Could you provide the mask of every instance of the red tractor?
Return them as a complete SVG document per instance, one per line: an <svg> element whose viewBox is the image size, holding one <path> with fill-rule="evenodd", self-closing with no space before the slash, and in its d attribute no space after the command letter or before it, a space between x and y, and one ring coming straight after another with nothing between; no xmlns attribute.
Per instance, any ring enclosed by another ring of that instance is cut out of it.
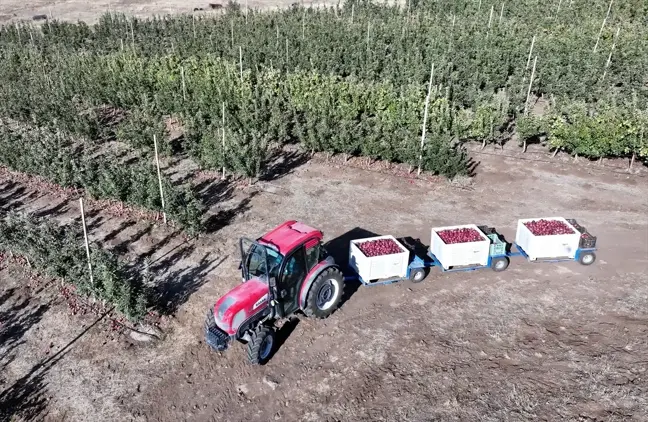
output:
<svg viewBox="0 0 648 422"><path fill-rule="evenodd" d="M296 221L287 221L255 241L243 237L240 241L242 282L217 301L207 314L205 329L206 342L216 351L224 351L234 339L247 344L248 360L254 364L264 364L272 355L275 343L275 323L301 311L309 317L326 318L337 308L342 297L344 288L344 277L342 271L322 245L323 232Z"/></svg>

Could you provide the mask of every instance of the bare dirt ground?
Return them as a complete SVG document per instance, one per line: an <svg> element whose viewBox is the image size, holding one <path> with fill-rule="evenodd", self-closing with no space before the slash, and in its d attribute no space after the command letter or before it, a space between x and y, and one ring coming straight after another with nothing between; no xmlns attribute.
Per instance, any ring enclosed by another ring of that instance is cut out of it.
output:
<svg viewBox="0 0 648 422"><path fill-rule="evenodd" d="M0 410L12 409L11 421L378 421L523 421L532 420L615 421L648 421L648 184L645 169L629 174L607 162L603 166L529 153L521 161L489 148L473 157L480 162L473 185L413 180L313 160L278 179L245 189L208 180L200 187L210 201L209 234L190 240L177 231L88 202L90 238L134 261L149 259L163 298L165 338L149 344L109 332L103 319L71 314L51 280L36 278L24 268L5 259L0 262ZM574 263L538 264L515 260L507 272L433 273L419 285L407 283L369 288L349 286L350 297L332 317L323 321L299 319L283 327L284 342L266 367L249 367L241 344L219 356L202 343L204 313L217 298L239 282L236 242L240 236L256 236L289 218L301 219L323 230L327 239L336 239L357 227L379 234L420 237L427 244L432 226L473 222L495 226L511 241L517 218L557 215L576 218L599 238L599 260L589 268ZM209 1L37 1L1 0L0 22L46 14L58 19L93 21L109 10L139 15L192 12L194 8L208 8ZM14 208L65 221L79 217L74 193L53 193L21 177L5 173L0 176L0 209ZM249 1L250 8L293 3ZM513 145L503 153L519 156Z"/></svg>
<svg viewBox="0 0 648 422"><path fill-rule="evenodd" d="M155 15L160 15L184 13L195 13L202 15L221 13L220 8L216 9L212 8L209 4L227 6L228 0L92 0L91 5L88 1L70 0L30 0L26 1L18 0L1 0L0 5L0 23L9 21L22 20L32 20L34 16L45 15L54 19L70 21L83 21L94 24L102 14L111 12L116 13L123 13L138 17L149 17ZM307 7L314 6L334 5L338 2L331 1L307 0L242 0L238 2L243 8L266 10L281 7L288 7L294 3L302 4Z"/></svg>
<svg viewBox="0 0 648 422"><path fill-rule="evenodd" d="M0 273L2 360L0 403L14 407L14 420L78 421L215 421L331 421L524 420L639 421L648 419L648 186L644 171L637 174L589 163L526 161L504 157L489 148L480 156L474 185L462 188L442 181L420 181L313 160L278 179L245 188L206 183L203 194L212 198L210 233L189 241L172 229L112 213L89 202L90 237L134 260L148 257L166 301L166 337L160 342L140 343L125 335L115 336L93 317L70 315L51 287L30 288L21 270L6 263ZM243 345L237 345L221 356L202 343L203 316L214 300L239 282L236 242L239 236L256 236L287 219L301 219L323 230L327 239L335 239L356 228L380 234L419 237L428 244L430 227L471 222L496 226L509 240L513 238L517 218L557 215L576 218L599 238L599 260L589 268L573 262L541 265L514 260L507 272L432 273L424 283L349 289L351 294L339 311L325 321L298 319L281 329L285 340L269 364L258 368L246 364ZM52 195L38 190L37 186L6 174L0 182L0 205L65 220L78 217L78 205L69 194Z"/></svg>

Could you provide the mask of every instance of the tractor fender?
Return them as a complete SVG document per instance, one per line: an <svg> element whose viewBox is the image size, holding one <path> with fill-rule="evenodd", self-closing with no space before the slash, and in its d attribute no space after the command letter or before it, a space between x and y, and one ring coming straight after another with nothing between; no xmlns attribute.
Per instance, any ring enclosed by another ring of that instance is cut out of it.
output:
<svg viewBox="0 0 648 422"><path fill-rule="evenodd" d="M313 267L305 279L301 287L299 297L299 306L302 310L305 307L307 296L311 286L320 273L331 267L337 267L333 258L330 256L325 259Z"/></svg>
<svg viewBox="0 0 648 422"><path fill-rule="evenodd" d="M271 308L266 302L266 306L263 307L246 319L238 328L236 334L236 339L239 340L244 336L246 331L255 325L269 315L271 310Z"/></svg>

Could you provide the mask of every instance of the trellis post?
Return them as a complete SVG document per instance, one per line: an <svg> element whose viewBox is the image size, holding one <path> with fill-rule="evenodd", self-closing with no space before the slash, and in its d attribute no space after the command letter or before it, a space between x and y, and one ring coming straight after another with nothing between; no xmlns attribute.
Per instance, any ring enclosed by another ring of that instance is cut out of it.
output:
<svg viewBox="0 0 648 422"><path fill-rule="evenodd" d="M153 135L154 145L155 156L158 178L160 195L163 215L163 221L166 226L167 223L167 218L165 210L165 205L164 194L161 175L160 164L159 160L157 143L156 134Z"/></svg>
<svg viewBox="0 0 648 422"><path fill-rule="evenodd" d="M610 13L613 0L611 0L607 11L606 16L604 19L598 35L597 38L594 48L593 52L596 53L599 42L605 25Z"/></svg>
<svg viewBox="0 0 648 422"><path fill-rule="evenodd" d="M422 162L423 156L423 152L426 134L426 128L428 113L429 104L434 71L434 62L431 68L431 72L429 81L427 94L425 103L422 130L419 159L418 170L417 175L420 175L421 171Z"/></svg>
<svg viewBox="0 0 648 422"><path fill-rule="evenodd" d="M222 105L222 148L223 160L222 175L222 179L224 180L226 176L225 163L225 102L223 102Z"/></svg>
<svg viewBox="0 0 648 422"><path fill-rule="evenodd" d="M83 197L79 198L81 216L84 236L85 246L87 256L89 272L90 276L90 283L94 288L94 283L93 274L89 244L85 219Z"/></svg>

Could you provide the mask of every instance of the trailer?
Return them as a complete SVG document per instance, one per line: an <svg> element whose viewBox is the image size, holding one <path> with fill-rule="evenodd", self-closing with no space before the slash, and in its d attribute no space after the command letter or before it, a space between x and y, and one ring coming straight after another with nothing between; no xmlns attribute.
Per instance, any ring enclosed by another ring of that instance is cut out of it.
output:
<svg viewBox="0 0 648 422"><path fill-rule="evenodd" d="M406 280L416 283L422 282L433 268L438 267L441 272L464 272L485 269L490 269L496 272L505 271L509 266L511 258L521 257L531 263L550 263L570 261L575 261L585 265L592 265L596 259L596 238L574 220L563 220L578 233L578 246L565 255L561 255L539 258L532 256L516 241L509 243L505 242L500 235L494 228L486 226L475 226L490 242L486 260L478 264L444 266L439 258L432 251L432 244L427 250L425 254L416 254L412 245L408 248L404 247L401 242L391 236L383 236L379 237L394 239L400 247L408 251L410 256L409 263L399 269L400 273L389 277L375 279L370 276L363 276L362 271L358 271L358 266L352 263L356 257L351 253L350 264L344 275L345 282L355 280L366 286L382 285L395 283ZM373 240L377 238L356 239L350 247L357 251L354 245L360 242ZM384 258L380 256L370 258L376 263L380 263ZM470 224L462 226L451 226L452 229L472 227ZM520 220L529 221L534 219ZM433 229L433 239L435 230Z"/></svg>

